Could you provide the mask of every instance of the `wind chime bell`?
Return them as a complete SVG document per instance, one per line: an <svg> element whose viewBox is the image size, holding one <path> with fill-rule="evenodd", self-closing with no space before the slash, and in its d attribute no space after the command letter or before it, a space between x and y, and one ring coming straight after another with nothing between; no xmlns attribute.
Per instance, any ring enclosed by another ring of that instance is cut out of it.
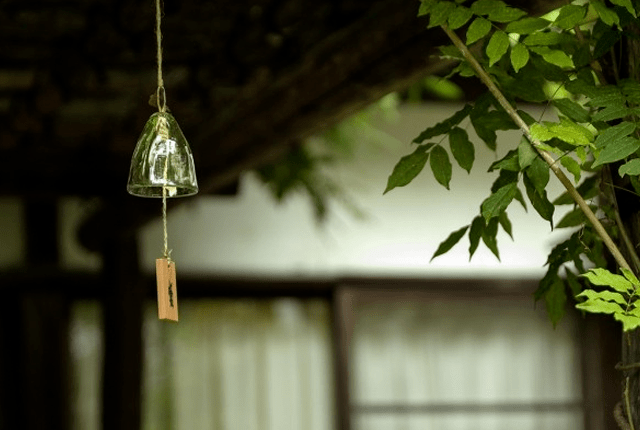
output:
<svg viewBox="0 0 640 430"><path fill-rule="evenodd" d="M127 191L134 196L155 198L172 197L183 197L197 194L198 187L193 156L186 139L174 117L169 112L155 112L148 120L137 142L132 158L127 187Z"/></svg>

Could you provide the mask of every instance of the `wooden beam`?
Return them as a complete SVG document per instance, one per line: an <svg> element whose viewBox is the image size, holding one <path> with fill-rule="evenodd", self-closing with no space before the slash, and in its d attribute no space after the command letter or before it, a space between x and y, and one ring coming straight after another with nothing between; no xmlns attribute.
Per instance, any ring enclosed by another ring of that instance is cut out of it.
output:
<svg viewBox="0 0 640 430"><path fill-rule="evenodd" d="M54 429L68 429L70 425L69 301L64 291L56 289L47 289L51 281L43 278L40 289L23 290L17 282L13 282L2 291L4 309L0 317L0 340L2 347L0 359L0 428L18 428L27 430ZM26 246L26 266L30 272L48 271L59 264L56 199L30 199L25 202Z"/></svg>
<svg viewBox="0 0 640 430"><path fill-rule="evenodd" d="M298 144L311 135L347 117L391 91L402 89L419 78L450 64L431 59L432 47L445 39L440 33L423 31L424 22L415 18L415 5L412 0L388 0L376 4L369 14L338 33L331 35L304 58L296 68L280 77L274 82L267 80L256 85L242 97L224 110L202 114L207 120L191 130L184 130L194 151L201 192L206 193L214 192L236 181L242 173L276 161L288 151L291 145ZM132 234L142 225L159 214L156 205L138 201L124 201L124 205L116 208L107 207L85 222L80 231L80 242L89 249L100 249L104 222L110 219L124 217L122 227L125 233ZM183 199L170 200L170 208L187 201Z"/></svg>
<svg viewBox="0 0 640 430"><path fill-rule="evenodd" d="M334 293L332 299L332 331L334 366L334 381L336 424L336 430L350 430L352 421L351 411L350 382L349 372L350 364L350 346L353 328L353 313L351 307L352 294L348 288L339 286L334 289Z"/></svg>
<svg viewBox="0 0 640 430"><path fill-rule="evenodd" d="M120 237L117 233L111 235L111 240L105 241L103 250L104 262L104 275L106 287L104 299L104 325L105 347L104 360L102 424L104 429L139 430L141 423L142 363L143 357L142 328L145 292L145 285L139 271L138 260L138 250L135 236Z"/></svg>

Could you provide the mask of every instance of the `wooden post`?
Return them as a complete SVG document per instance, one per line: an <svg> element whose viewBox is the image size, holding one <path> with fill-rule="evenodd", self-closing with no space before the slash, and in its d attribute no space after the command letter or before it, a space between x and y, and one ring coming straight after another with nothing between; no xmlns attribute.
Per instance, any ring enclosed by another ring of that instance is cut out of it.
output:
<svg viewBox="0 0 640 430"><path fill-rule="evenodd" d="M56 429L68 429L70 425L69 354L69 300L65 292L50 279L58 272L58 239L57 224L58 216L57 201L53 198L32 198L24 201L24 217L26 228L26 258L24 271L16 272L13 288L4 284L2 293L4 308L0 318L0 428L32 430Z"/></svg>
<svg viewBox="0 0 640 430"><path fill-rule="evenodd" d="M104 266L104 274L107 287L104 300L104 323L105 347L103 385L103 402L102 421L104 429L139 430L141 425L141 399L143 351L142 344L142 329L145 286L138 267L138 250L135 236L121 237L115 233L108 242L103 244Z"/></svg>
<svg viewBox="0 0 640 430"><path fill-rule="evenodd" d="M332 323L334 346L334 368L336 428L338 430L350 430L351 426L351 408L349 390L349 348L353 323L351 311L351 294L345 287L335 286L332 298Z"/></svg>

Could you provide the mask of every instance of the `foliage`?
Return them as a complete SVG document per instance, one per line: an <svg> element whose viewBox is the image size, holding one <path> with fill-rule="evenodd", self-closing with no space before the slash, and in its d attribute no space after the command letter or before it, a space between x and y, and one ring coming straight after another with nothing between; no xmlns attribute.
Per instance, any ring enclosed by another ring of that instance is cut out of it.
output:
<svg viewBox="0 0 640 430"><path fill-rule="evenodd" d="M601 291L596 291L588 289L581 292L576 296L587 300L578 304L577 308L588 312L599 313L612 314L614 318L622 323L625 331L631 330L640 327L640 303L638 300L640 293L638 290L640 283L634 274L628 270L622 269L623 276L614 274L602 268L594 268L584 275L593 285L608 287Z"/></svg>
<svg viewBox="0 0 640 430"><path fill-rule="evenodd" d="M438 124L429 126L413 140L414 150L399 161L390 175L384 193L407 185L428 165L436 181L449 190L454 163L469 173L476 158L473 141L469 136L471 129L490 150L496 150L498 132L505 130L522 129L524 138L489 168L496 178L476 217L471 222L452 233L440 245L431 259L447 252L464 237L468 237L470 259L482 241L498 259L499 251L496 239L499 229L513 235L507 211L514 201L525 207L529 205L554 228L571 228L572 234L552 250L547 261L548 270L535 294L536 300L544 300L551 320L555 325L563 315L568 294L580 301L577 307L583 311L613 314L626 331L640 326L640 305L637 292L638 282L634 273L638 259L633 245L624 250L634 267L618 252L616 243L625 243L626 230L617 211L612 177L628 179L629 191L637 193L640 188L640 92L638 55L626 55L619 42L626 38L626 46L637 46L638 35L637 12L632 0L590 1L576 0L538 18L498 0L421 0L418 15L428 17L428 28L441 26L455 45L440 47L440 57L460 60L452 73L467 77L477 75L491 91ZM539 122L516 106L517 102L545 104L556 111L558 120ZM546 191L552 170L568 190L552 202ZM574 209L554 224L555 207L574 204ZM609 267L605 258L605 248L614 255L618 268ZM599 204L587 203L600 194L606 191ZM584 288L584 279L603 289ZM576 188L558 166L569 173ZM622 275L612 273L608 269L621 271ZM592 215L598 209L599 220Z"/></svg>
<svg viewBox="0 0 640 430"><path fill-rule="evenodd" d="M325 220L332 204L337 203L349 210L357 217L361 217L362 213L338 182L331 176L330 169L339 163L347 161L353 156L355 142L364 140L377 143L388 140L389 137L377 128L374 123L381 117L391 122L397 114L398 94L393 93L384 97L374 104L352 116L329 128L315 139L294 145L284 156L273 163L265 165L257 169L258 178L269 188L276 201L282 201L295 194L301 194L308 198L313 208L316 221L321 222Z"/></svg>

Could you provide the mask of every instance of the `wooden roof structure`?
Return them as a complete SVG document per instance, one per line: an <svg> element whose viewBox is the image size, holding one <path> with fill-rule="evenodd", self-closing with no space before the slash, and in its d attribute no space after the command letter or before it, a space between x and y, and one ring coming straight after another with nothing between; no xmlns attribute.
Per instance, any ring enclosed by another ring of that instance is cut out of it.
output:
<svg viewBox="0 0 640 430"><path fill-rule="evenodd" d="M416 18L417 0L219 0L213 1L165 0L163 22L164 77L168 103L193 149L202 194L215 193L234 183L242 172L276 160L292 146L392 91L404 89L421 77L441 71L448 66L432 57L434 47L446 42L441 32L426 30L426 20ZM127 196L125 189L131 154L144 123L154 111L149 101L156 88L155 8L152 0L5 0L0 3L0 171L0 195L101 197L108 204L82 227L82 242L90 248L98 248L106 216L123 231L132 231L158 213L157 204Z"/></svg>

